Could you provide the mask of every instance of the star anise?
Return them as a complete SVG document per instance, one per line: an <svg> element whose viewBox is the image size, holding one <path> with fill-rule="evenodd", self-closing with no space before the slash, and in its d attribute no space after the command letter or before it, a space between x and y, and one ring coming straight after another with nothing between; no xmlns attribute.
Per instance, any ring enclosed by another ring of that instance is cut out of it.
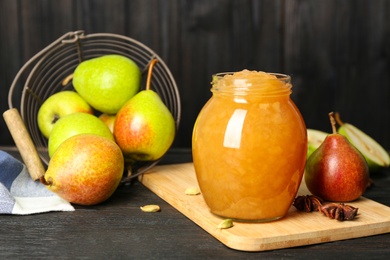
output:
<svg viewBox="0 0 390 260"><path fill-rule="evenodd" d="M304 195L296 197L293 203L293 207L294 205L298 210L306 212L319 211L319 209L322 205L323 201L320 197L313 195Z"/></svg>
<svg viewBox="0 0 390 260"><path fill-rule="evenodd" d="M354 219L356 217L358 210L358 208L342 203L336 204L338 203L329 203L319 207L319 211L323 213L326 216L332 219L335 219L339 221L350 220Z"/></svg>

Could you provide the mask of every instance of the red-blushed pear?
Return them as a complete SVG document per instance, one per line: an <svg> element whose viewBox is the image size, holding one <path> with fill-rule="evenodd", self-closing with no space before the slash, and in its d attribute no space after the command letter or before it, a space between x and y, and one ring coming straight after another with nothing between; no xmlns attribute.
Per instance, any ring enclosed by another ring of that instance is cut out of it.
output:
<svg viewBox="0 0 390 260"><path fill-rule="evenodd" d="M113 133L114 125L116 117L116 115L114 114L108 114L104 113L100 115L99 118L101 120L105 123L112 133Z"/></svg>
<svg viewBox="0 0 390 260"><path fill-rule="evenodd" d="M91 106L77 93L73 91L62 91L54 94L47 98L39 108L37 118L38 126L42 134L48 139L55 123L62 117L73 113L80 112L91 114L93 114L93 110Z"/></svg>
<svg viewBox="0 0 390 260"><path fill-rule="evenodd" d="M47 188L69 202L81 205L92 205L100 203L108 199L114 192L118 186L123 175L124 167L124 160L122 152L115 142L103 137L92 134L78 134L66 140L60 145L50 161L46 172L40 181L45 184Z"/></svg>
<svg viewBox="0 0 390 260"><path fill-rule="evenodd" d="M329 114L332 127L333 133L328 135L319 147L311 155L307 160L305 170L305 181L308 189L312 194L320 197L327 201L346 202L356 200L363 194L367 187L369 182L369 172L367 163L362 154L349 142L347 138L342 135L337 133L333 113Z"/></svg>
<svg viewBox="0 0 390 260"><path fill-rule="evenodd" d="M167 152L174 140L176 128L174 119L169 110L162 101L157 93L150 89L150 82L153 66L157 60L153 60L150 65L146 86L146 90L142 90L127 102L117 113L114 128L114 137L116 142L124 153L125 160L129 162L142 161L151 161L159 159Z"/></svg>

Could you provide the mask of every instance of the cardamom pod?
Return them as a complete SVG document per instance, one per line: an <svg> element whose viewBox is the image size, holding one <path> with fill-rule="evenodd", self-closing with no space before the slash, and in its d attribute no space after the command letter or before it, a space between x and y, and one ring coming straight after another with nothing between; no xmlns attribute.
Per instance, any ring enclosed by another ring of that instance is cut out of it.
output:
<svg viewBox="0 0 390 260"><path fill-rule="evenodd" d="M200 194L200 190L199 189L194 187L189 187L191 188L187 188L185 191L185 194L188 195L198 195Z"/></svg>
<svg viewBox="0 0 390 260"><path fill-rule="evenodd" d="M233 220L231 219L224 219L218 226L217 228L220 229L227 229L233 227Z"/></svg>
<svg viewBox="0 0 390 260"><path fill-rule="evenodd" d="M144 205L146 206L141 206L140 209L144 212L156 212L160 211L160 206L156 205Z"/></svg>

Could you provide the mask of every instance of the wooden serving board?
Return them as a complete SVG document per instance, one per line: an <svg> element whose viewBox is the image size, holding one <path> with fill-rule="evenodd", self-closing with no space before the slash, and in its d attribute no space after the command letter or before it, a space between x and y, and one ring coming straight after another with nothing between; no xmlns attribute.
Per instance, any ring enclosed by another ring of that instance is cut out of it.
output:
<svg viewBox="0 0 390 260"><path fill-rule="evenodd" d="M357 218L352 221L345 221L341 222L327 217L318 212L307 213L297 211L292 205L286 217L276 221L265 223L244 223L234 222L234 227L227 229L217 229L218 224L223 220L210 212L201 195L193 196L184 194L187 188L198 186L193 165L192 163L156 166L150 171L139 177L140 182L183 214L228 247L238 250L247 251L262 251L335 241L380 234L390 232L390 207L365 198L347 204L360 208ZM297 195L305 195L310 194L303 182Z"/></svg>

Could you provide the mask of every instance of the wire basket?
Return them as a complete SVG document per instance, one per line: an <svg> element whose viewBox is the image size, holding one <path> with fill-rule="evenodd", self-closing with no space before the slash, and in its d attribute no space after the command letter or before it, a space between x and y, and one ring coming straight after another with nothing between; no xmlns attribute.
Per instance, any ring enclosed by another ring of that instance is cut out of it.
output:
<svg viewBox="0 0 390 260"><path fill-rule="evenodd" d="M154 59L158 60L153 70L153 76L151 82L151 88L158 93L162 100L171 112L175 120L177 130L179 126L181 111L180 98L177 86L171 72L161 58L149 48L143 44L133 39L121 35L106 33L99 33L86 35L83 30L82 31L68 32L41 51L28 61L24 65L17 74L11 86L8 97L9 107L12 108L19 105L19 111L34 144L42 161L47 166L50 160L47 150L48 141L41 133L38 127L37 118L38 111L42 103L50 96L57 92L65 90L73 90L72 82L65 84L67 77L72 74L79 63L85 60L108 54L117 54L125 56L133 60L140 67L142 74L142 87L145 87L148 67L149 63ZM133 167L131 176L123 179L128 180L141 174L148 170L157 164L160 160L157 161L136 163Z"/></svg>

